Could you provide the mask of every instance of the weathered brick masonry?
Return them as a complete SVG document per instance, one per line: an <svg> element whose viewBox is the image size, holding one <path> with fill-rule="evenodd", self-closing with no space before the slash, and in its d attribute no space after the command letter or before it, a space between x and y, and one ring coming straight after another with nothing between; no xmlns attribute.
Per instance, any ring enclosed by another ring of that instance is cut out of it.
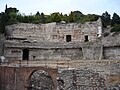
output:
<svg viewBox="0 0 120 90"><path fill-rule="evenodd" d="M48 68L42 67L14 67L4 66L0 66L0 90L28 90L29 88L29 79L32 74L37 70L43 70L47 72L48 72L48 73L51 77L53 82L53 86L52 90L56 90L57 84L56 86L57 82L56 80L57 76L57 69Z"/></svg>

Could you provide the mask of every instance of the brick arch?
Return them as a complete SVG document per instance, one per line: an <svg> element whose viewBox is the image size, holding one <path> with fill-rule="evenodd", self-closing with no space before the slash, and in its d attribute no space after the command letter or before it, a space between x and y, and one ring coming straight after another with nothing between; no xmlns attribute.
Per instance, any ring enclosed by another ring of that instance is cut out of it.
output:
<svg viewBox="0 0 120 90"><path fill-rule="evenodd" d="M30 72L29 73L27 81L29 81L30 78L33 74L34 73L39 70L46 71L44 72L48 73L49 76L51 76L48 71L45 70L40 68L36 68L34 69Z"/></svg>
<svg viewBox="0 0 120 90"><path fill-rule="evenodd" d="M0 84L1 84L0 86L1 90L28 90L27 88L29 85L29 83L28 83L30 75L37 70L42 70L48 72L49 75L51 76L54 86L53 90L56 90L57 85L56 84L57 80L56 82L57 73L57 69L50 68L44 67L6 67L8 66L4 67L0 66L0 77L1 81Z"/></svg>
<svg viewBox="0 0 120 90"><path fill-rule="evenodd" d="M53 84L54 85L53 90L56 90L57 85L56 84L57 73L57 69L48 68L42 67L29 67L29 70L28 68L26 72L27 72L26 82L25 80L25 82L26 88L29 86L29 80L32 74L37 71L40 70L42 70L48 73L48 75L52 78ZM26 90L28 89L24 89Z"/></svg>
<svg viewBox="0 0 120 90"><path fill-rule="evenodd" d="M28 86L29 89L27 90L34 88L40 88L45 89L46 88L50 90L53 90L54 88L54 86L52 78L49 74L50 73L43 70L39 69L35 70L34 70L29 77L28 83L29 87Z"/></svg>

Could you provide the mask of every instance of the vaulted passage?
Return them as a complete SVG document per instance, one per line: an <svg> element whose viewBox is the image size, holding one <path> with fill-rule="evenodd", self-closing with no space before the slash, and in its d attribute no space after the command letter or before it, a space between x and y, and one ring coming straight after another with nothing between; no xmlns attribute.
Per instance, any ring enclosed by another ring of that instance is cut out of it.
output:
<svg viewBox="0 0 120 90"><path fill-rule="evenodd" d="M34 72L30 77L29 82L29 86L28 90L53 90L53 84L51 76L48 75L48 73L42 70L38 70Z"/></svg>
<svg viewBox="0 0 120 90"><path fill-rule="evenodd" d="M24 49L23 52L23 54L22 59L25 60L29 60L29 50L28 49Z"/></svg>

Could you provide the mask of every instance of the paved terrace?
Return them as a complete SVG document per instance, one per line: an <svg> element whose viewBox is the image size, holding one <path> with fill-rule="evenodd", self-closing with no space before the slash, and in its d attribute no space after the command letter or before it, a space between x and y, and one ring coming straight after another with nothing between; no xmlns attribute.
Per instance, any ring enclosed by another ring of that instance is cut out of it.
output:
<svg viewBox="0 0 120 90"><path fill-rule="evenodd" d="M59 68L75 68L86 67L84 66L89 67L96 67L94 66L98 67L97 66L106 68L109 66L107 65L119 64L118 66L120 69L120 60L39 60L31 61L33 60L29 61L31 60L27 61L28 60L24 61L26 60L23 61L19 60L14 60L9 62L3 63L0 64L3 66L18 67L33 67L31 66L36 67L41 66L46 67L57 68L61 67Z"/></svg>
<svg viewBox="0 0 120 90"><path fill-rule="evenodd" d="M46 42L26 42L28 43L24 42L26 43L14 41L6 41L5 43L5 47L12 48L16 47L19 48L35 48L33 49L38 48L36 49L40 48L44 49L43 48L45 49L56 48L77 48L86 46L90 46L94 47L95 46L99 46L97 47L101 46L101 42L95 42L97 43L91 42L85 42L83 43L79 42L75 42L61 43Z"/></svg>

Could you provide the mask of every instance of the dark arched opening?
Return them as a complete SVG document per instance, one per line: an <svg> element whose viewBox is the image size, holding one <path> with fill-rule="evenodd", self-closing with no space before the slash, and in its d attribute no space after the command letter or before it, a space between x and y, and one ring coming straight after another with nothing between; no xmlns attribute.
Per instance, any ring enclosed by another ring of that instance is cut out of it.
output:
<svg viewBox="0 0 120 90"><path fill-rule="evenodd" d="M29 83L28 90L53 90L53 84L51 76L48 75L48 73L42 70L38 70L34 72L33 72L30 77L29 79Z"/></svg>
<svg viewBox="0 0 120 90"><path fill-rule="evenodd" d="M29 60L29 50L28 49L24 49L23 52L22 59L25 60Z"/></svg>

